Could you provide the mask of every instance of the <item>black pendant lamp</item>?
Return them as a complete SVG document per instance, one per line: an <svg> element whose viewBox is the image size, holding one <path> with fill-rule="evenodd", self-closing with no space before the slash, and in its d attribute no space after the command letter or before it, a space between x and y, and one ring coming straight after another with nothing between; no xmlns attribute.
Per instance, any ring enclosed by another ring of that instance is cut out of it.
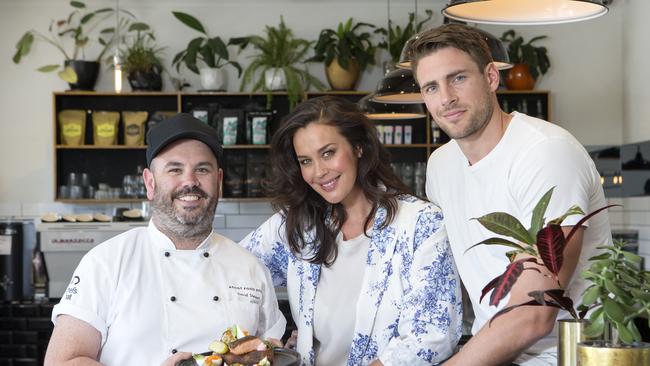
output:
<svg viewBox="0 0 650 366"><path fill-rule="evenodd" d="M423 101L418 83L416 82L410 69L404 69L398 68L387 73L380 81L372 98L373 102L377 102L391 104L409 104L422 103Z"/></svg>
<svg viewBox="0 0 650 366"><path fill-rule="evenodd" d="M486 31L478 28L473 29L479 33L482 34L489 47L493 61L498 70L503 70L510 69L513 65L510 61L506 47L497 37ZM409 53L411 43L416 39L417 35L416 35L407 41L401 53L400 60L397 65L400 68L410 69L412 56Z"/></svg>
<svg viewBox="0 0 650 366"><path fill-rule="evenodd" d="M400 120L426 118L426 113L424 105L420 103L414 104L394 104L375 102L373 99L375 94L370 94L360 99L357 103L368 119L373 120Z"/></svg>
<svg viewBox="0 0 650 366"><path fill-rule="evenodd" d="M607 5L613 0L451 0L449 4L441 11L444 16L454 20L471 23L517 25L541 25L567 23L593 19L608 13Z"/></svg>

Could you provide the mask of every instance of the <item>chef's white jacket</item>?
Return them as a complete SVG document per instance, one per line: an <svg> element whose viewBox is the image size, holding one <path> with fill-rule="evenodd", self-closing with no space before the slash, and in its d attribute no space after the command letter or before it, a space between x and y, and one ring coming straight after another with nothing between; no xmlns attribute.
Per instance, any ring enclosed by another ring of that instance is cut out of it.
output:
<svg viewBox="0 0 650 366"><path fill-rule="evenodd" d="M67 314L87 322L101 333L101 349L99 361L107 365L159 365L175 351L205 352L210 342L218 338L227 327L237 324L252 335L280 338L285 330L286 321L279 309L270 274L264 265L255 257L232 241L214 232L195 250L176 250L174 244L150 222L149 227L132 229L97 246L84 256L59 304L54 307L52 321L56 324L57 315Z"/></svg>

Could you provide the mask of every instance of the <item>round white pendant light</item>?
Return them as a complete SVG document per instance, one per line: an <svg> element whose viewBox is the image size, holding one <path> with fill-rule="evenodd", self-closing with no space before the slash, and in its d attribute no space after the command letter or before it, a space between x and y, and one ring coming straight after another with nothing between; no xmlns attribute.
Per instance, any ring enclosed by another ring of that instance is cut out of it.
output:
<svg viewBox="0 0 650 366"><path fill-rule="evenodd" d="M538 25L568 23L592 19L602 16L608 12L607 5L612 1L604 0L452 0L442 11L443 15L451 19L470 23L516 25Z"/></svg>

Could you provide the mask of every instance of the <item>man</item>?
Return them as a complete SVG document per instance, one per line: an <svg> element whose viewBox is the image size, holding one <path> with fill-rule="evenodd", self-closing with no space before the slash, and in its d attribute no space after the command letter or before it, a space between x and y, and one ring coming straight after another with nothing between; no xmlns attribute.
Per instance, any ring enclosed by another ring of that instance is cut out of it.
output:
<svg viewBox="0 0 650 366"><path fill-rule="evenodd" d="M500 365L513 363L524 365L555 365L555 334L553 330L558 312L554 307L530 306L518 308L496 319L490 326L488 322L499 309L531 300L529 291L557 288L557 283L535 271L524 271L513 287L509 296L496 308L479 301L481 290L490 280L503 272L509 262L504 254L511 248L482 245L465 252L471 246L494 235L472 219L496 211L511 213L523 223L529 224L535 204L551 186L555 189L545 216L547 221L560 216L572 205L577 204L587 213L606 205L599 175L590 157L578 141L565 130L553 124L515 112L509 115L501 110L497 101L496 91L499 85L499 73L492 61L489 49L482 36L465 25L451 24L424 32L412 45L413 67L426 105L437 125L453 139L435 151L428 160L426 192L429 199L441 207L458 270L469 295L476 318L472 330L474 336L446 365ZM591 218L570 241L564 251L565 260L558 279L576 303L587 284L578 275L597 245L611 243L611 234L607 215L603 213ZM572 216L563 222L564 236L581 217Z"/></svg>
<svg viewBox="0 0 650 366"><path fill-rule="evenodd" d="M235 324L255 335L280 339L287 323L279 310L269 272L256 258L233 242L213 231L212 224L219 195L221 178L221 148L215 131L188 114L178 114L153 128L148 132L147 168L143 173L148 199L152 201L152 218L147 228L132 229L93 248L82 260L74 274L65 296L53 311L52 319L55 325L44 363L55 365L65 364L152 365L156 364L173 365L194 353L205 352L210 342L218 338L226 328Z"/></svg>

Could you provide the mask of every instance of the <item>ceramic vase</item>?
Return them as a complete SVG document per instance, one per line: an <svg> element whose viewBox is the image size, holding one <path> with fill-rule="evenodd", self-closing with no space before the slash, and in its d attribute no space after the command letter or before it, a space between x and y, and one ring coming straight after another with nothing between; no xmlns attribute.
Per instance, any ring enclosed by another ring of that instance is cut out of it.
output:
<svg viewBox="0 0 650 366"><path fill-rule="evenodd" d="M223 69L217 68L212 68L206 67L199 70L200 74L200 78L202 89L206 91L222 91L226 89L224 87L225 83L225 77Z"/></svg>
<svg viewBox="0 0 650 366"><path fill-rule="evenodd" d="M507 71L505 82L508 89L513 90L532 90L535 85L535 80L532 76L529 69L528 65L524 64L515 64L512 68Z"/></svg>
<svg viewBox="0 0 650 366"><path fill-rule="evenodd" d="M360 75L360 68L358 62L352 58L349 61L348 69L344 69L338 62L336 57L330 64L326 66L326 76L332 90L354 90Z"/></svg>

